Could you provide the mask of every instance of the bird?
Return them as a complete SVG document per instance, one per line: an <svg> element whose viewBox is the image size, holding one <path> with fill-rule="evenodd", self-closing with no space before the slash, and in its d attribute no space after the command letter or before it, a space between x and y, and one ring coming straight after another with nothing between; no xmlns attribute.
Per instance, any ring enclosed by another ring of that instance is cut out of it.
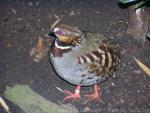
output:
<svg viewBox="0 0 150 113"><path fill-rule="evenodd" d="M71 84L75 85L76 87L75 92L72 92L68 90L64 90L64 92L68 96L64 97L64 101L69 100L73 100L75 101L81 98L80 93L81 87L88 86L93 86L93 93L83 96L87 97L87 101L86 102L97 100L101 100L100 89L99 84L103 82L112 76L113 76L117 69L119 65L120 61L120 48L118 44L116 44L111 40L103 36L99 33L83 31L79 30L77 27L73 27L65 24L60 24L62 25L57 26L51 31L50 36L51 37L55 38L55 39L51 45L50 48L49 58L52 65L56 73L63 79Z"/></svg>

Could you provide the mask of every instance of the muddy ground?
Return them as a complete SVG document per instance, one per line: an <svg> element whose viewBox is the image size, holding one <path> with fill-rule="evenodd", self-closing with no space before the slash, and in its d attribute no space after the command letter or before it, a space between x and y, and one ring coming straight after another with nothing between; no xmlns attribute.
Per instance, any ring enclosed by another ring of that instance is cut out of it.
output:
<svg viewBox="0 0 150 113"><path fill-rule="evenodd" d="M63 16L63 18L60 23L68 24L72 26L76 26L82 30L98 32L102 34L107 37L113 38L121 47L121 63L119 68L116 73L116 77L108 80L100 84L102 94L102 98L103 102L92 102L85 105L83 104L84 98L72 104L79 109L80 113L87 112L95 112L99 111L99 113L122 113L150 113L150 93L149 95L150 88L150 78L140 69L136 63L132 58L135 57L141 61L146 65L150 67L150 41L146 40L145 45L140 45L130 36L126 34L127 25L125 23L128 19L128 14L127 9L119 7L117 0L1 0L0 3L0 72L0 95L4 98L3 93L7 86L12 86L15 84L25 84L30 86L35 91L45 98L53 102L58 103L62 100L65 95L61 92L56 89L56 87L60 87L62 89L67 89L72 91L76 87L67 83L63 80L58 77L53 70L51 65L50 65L48 56L38 63L36 63L29 57L29 53L32 47L35 46L39 36L40 36L46 39L46 35L48 34L50 27L57 19ZM23 113L20 108L10 102L6 100L11 109L12 113ZM92 89L90 87L82 88L81 94L90 93ZM0 107L0 113L5 113ZM65 102L70 104L70 101ZM121 23L118 21L125 21Z"/></svg>

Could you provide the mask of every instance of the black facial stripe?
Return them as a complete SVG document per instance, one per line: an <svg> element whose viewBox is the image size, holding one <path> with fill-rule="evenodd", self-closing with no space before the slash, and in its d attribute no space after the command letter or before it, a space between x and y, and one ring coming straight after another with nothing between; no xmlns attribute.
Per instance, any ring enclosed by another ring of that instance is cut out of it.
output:
<svg viewBox="0 0 150 113"><path fill-rule="evenodd" d="M68 46L73 46L71 44L67 44L63 42L62 42L57 39L56 42L59 46L65 47Z"/></svg>

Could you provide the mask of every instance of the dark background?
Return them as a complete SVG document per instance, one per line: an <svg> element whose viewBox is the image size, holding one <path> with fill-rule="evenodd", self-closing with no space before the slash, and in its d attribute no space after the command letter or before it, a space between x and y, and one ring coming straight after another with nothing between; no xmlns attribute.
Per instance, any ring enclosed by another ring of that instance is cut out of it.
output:
<svg viewBox="0 0 150 113"><path fill-rule="evenodd" d="M46 35L49 33L50 27L58 18L64 16L60 23L61 24L67 24L72 26L76 26L82 30L98 32L102 34L107 37L113 38L121 47L121 63L119 68L116 73L116 78L111 78L100 85L101 87L102 98L103 102L92 102L85 105L83 104L84 98L72 104L79 109L81 113L88 107L95 112L98 110L103 113L115 112L120 113L120 112L131 113L150 113L150 93L149 95L150 87L150 78L140 69L136 63L132 58L136 57L146 65L150 68L150 42L147 40L144 45L140 45L128 35L125 33L127 29L127 24L124 23L128 21L128 9L119 7L117 0L0 0L0 68L0 93L3 98L3 94L7 86L12 86L16 84L24 84L28 85L35 91L45 98L56 103L62 101L65 95L56 89L56 87L60 87L62 89L67 89L72 91L76 87L67 83L58 77L53 70L49 62L48 56L38 63L36 63L29 57L29 53L32 47L34 47L37 41L39 36L40 36L46 39ZM23 113L20 108L10 102L6 100L11 109L12 113ZM91 93L91 87L83 87L81 90L81 95L87 93ZM0 113L3 113L2 109L0 106ZM73 10L74 15L70 15ZM70 101L65 102L69 103Z"/></svg>

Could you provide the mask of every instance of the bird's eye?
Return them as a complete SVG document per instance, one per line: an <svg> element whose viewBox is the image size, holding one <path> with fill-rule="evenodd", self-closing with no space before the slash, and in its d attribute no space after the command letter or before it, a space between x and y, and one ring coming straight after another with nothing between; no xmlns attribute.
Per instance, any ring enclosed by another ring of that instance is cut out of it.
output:
<svg viewBox="0 0 150 113"><path fill-rule="evenodd" d="M57 33L55 34L62 35L63 35L63 32L60 30L59 30L55 32Z"/></svg>

